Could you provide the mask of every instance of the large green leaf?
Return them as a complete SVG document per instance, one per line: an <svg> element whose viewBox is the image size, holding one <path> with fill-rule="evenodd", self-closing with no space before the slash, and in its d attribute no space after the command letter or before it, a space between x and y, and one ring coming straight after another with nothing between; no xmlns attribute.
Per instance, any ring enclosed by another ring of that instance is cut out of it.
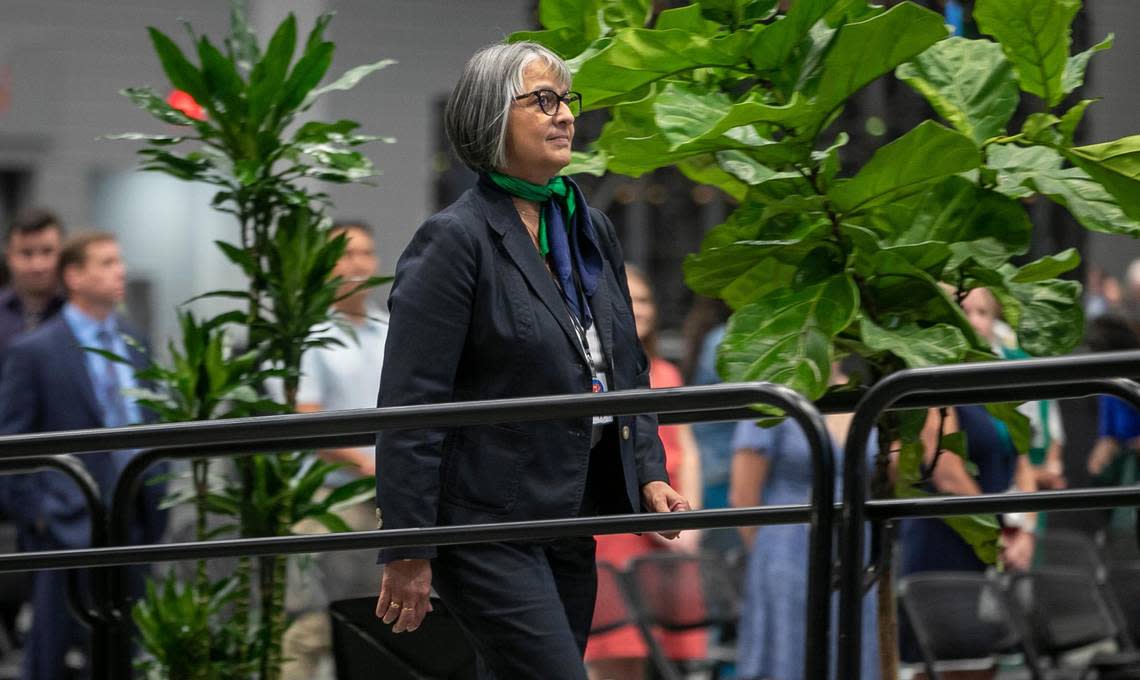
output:
<svg viewBox="0 0 1140 680"><path fill-rule="evenodd" d="M1080 0L977 0L973 14L980 30L998 40L1006 54L1016 67L1022 89L1043 99L1049 107L1055 106L1063 99L1065 92L1062 81L1069 55L1071 24L1080 7Z"/></svg>
<svg viewBox="0 0 1140 680"><path fill-rule="evenodd" d="M1007 262L1010 256L1025 253L1029 246L1032 226L1023 206L1017 201L996 191L980 187L961 177L953 176L935 185L924 192L890 208L893 215L895 231L885 239L890 244L899 245L938 241L948 243L957 256L947 266L952 267L965 256L972 256L978 261L991 266L998 266Z"/></svg>
<svg viewBox="0 0 1140 680"><path fill-rule="evenodd" d="M261 123L272 108L283 84L296 46L296 20L291 12L278 27L271 38L263 56L255 65L250 73L249 114L252 129L260 128Z"/></svg>
<svg viewBox="0 0 1140 680"><path fill-rule="evenodd" d="M1015 328L1020 347L1033 356L1053 356L1067 353L1076 347L1081 341L1084 325L1084 318L1081 303L1082 286L1077 282L1051 279L1029 283L1007 282L1005 290L997 289L993 291L1003 305L1003 312Z"/></svg>
<svg viewBox="0 0 1140 680"><path fill-rule="evenodd" d="M1104 40L1085 51L1068 58L1063 73L1061 86L1063 93L1067 95L1083 85L1088 64L1093 55L1097 52L1109 49L1114 45L1114 35L1110 33Z"/></svg>
<svg viewBox="0 0 1140 680"><path fill-rule="evenodd" d="M1039 192L1066 208L1081 225L1094 231L1140 237L1140 222L1126 215L1114 197L1099 183L1090 178L1087 173L1077 167L1049 172L1042 172L1027 179L1027 183Z"/></svg>
<svg viewBox="0 0 1140 680"><path fill-rule="evenodd" d="M835 0L796 0L784 16L767 27L755 40L751 52L752 65L758 70L778 69L786 63L796 47L808 34L813 25L822 18L835 3Z"/></svg>
<svg viewBox="0 0 1140 680"><path fill-rule="evenodd" d="M957 327L945 324L938 324L924 328L912 323L904 323L890 329L883 328L864 318L860 324L862 338L867 347L875 351L886 351L894 354L904 361L909 368L915 368L956 363L962 361L971 344Z"/></svg>
<svg viewBox="0 0 1140 680"><path fill-rule="evenodd" d="M164 71L173 86L190 94L193 99L205 106L209 101L211 93L205 84L201 73L192 63L188 61L179 47L168 36L154 28L148 28L149 35Z"/></svg>
<svg viewBox="0 0 1140 680"><path fill-rule="evenodd" d="M202 66L202 77L205 85L211 93L215 103L213 107L218 116L224 120L239 122L246 112L245 91L245 84L238 72L236 65L211 43L204 35L198 42L198 51Z"/></svg>
<svg viewBox="0 0 1140 680"><path fill-rule="evenodd" d="M1042 173L1053 173L1060 170L1064 160L1057 152L1047 147L1039 146L1024 147L1011 144L993 144L987 147L987 165L996 171L996 190L1014 198L1026 198L1034 193L1034 189L1029 183L1032 178Z"/></svg>
<svg viewBox="0 0 1140 680"><path fill-rule="evenodd" d="M1110 142L1062 150L1062 154L1071 162L1085 171L1094 180L1102 185L1115 199L1127 216L1134 220L1140 220L1140 135L1135 135Z"/></svg>
<svg viewBox="0 0 1140 680"><path fill-rule="evenodd" d="M748 184L733 174L725 170L718 162L714 153L688 158L678 162L677 167L685 176L697 183L717 187L733 198L738 201L744 200L748 190ZM575 165L572 158L571 166Z"/></svg>
<svg viewBox="0 0 1140 680"><path fill-rule="evenodd" d="M672 75L704 67L740 68L753 37L753 30L738 31L727 35L712 37L695 34L683 30L621 29L605 44L582 60L573 60L570 65L576 68L575 87L582 94L584 110L608 106L637 97L640 90L649 84Z"/></svg>
<svg viewBox="0 0 1140 680"><path fill-rule="evenodd" d="M848 275L841 274L798 288L783 288L738 310L730 320L718 355L718 371L729 381L763 380L785 385L813 399L822 395L827 388L831 361L831 340L855 319L859 306L858 287Z"/></svg>
<svg viewBox="0 0 1140 680"><path fill-rule="evenodd" d="M772 238L765 240L754 238L762 225L746 225L731 221L719 227L706 240L706 244L700 252L687 257L683 267L686 281L690 288L703 295L725 298L740 302L752 301L756 296L784 284L771 275L781 265L794 266L820 243L829 230L826 223L806 220L797 227L789 230L778 239Z"/></svg>
<svg viewBox="0 0 1140 680"><path fill-rule="evenodd" d="M828 196L840 212L847 213L862 211L921 190L929 183L979 167L981 161L979 151L969 137L931 121L925 121L905 135L878 149L869 162L850 180L836 183Z"/></svg>
<svg viewBox="0 0 1140 680"><path fill-rule="evenodd" d="M912 59L948 35L944 17L907 1L883 13L860 22L842 25L823 60L816 102L819 125L823 124L834 110L841 105L853 94L874 80L892 71L900 65Z"/></svg>
<svg viewBox="0 0 1140 680"><path fill-rule="evenodd" d="M714 21L710 21L702 16L700 4L690 4L682 7L664 10L659 14L654 27L659 30L679 29L704 35L714 35L720 28L720 24Z"/></svg>
<svg viewBox="0 0 1140 680"><path fill-rule="evenodd" d="M150 113L163 122L174 125L187 126L195 125L195 121L179 110L173 108L162 98L150 88L141 87L139 88L126 88L120 92L128 98L137 106Z"/></svg>
<svg viewBox="0 0 1140 680"><path fill-rule="evenodd" d="M1080 265L1081 259L1079 252L1074 248L1070 248L1053 255L1048 255L1019 268L1018 272L1010 280L1016 283L1032 283L1057 277L1075 269Z"/></svg>
<svg viewBox="0 0 1140 680"><path fill-rule="evenodd" d="M933 276L914 264L901 253L888 249L875 254L869 261L869 269L860 272L866 281L864 288L864 309L873 311L879 324L890 329L910 322L922 326L945 324L957 328L975 349L981 349L988 346L977 334L957 303Z"/></svg>
<svg viewBox="0 0 1140 680"><path fill-rule="evenodd" d="M1000 46L988 40L968 40L957 36L935 44L910 62L899 67L895 74L924 96L938 113L958 130L979 144L989 138L1003 133L1019 102L1019 92L1016 77L1011 64L1003 55Z"/></svg>
<svg viewBox="0 0 1140 680"><path fill-rule="evenodd" d="M783 165L803 158L808 151L792 144L765 139L750 127L739 127L719 136L692 137L708 130L710 121L725 117L732 104L728 97L718 92L705 92L682 83L666 83L642 99L615 107L595 146L608 155L608 168L614 172L635 176L654 169L670 165L689 157L735 149L745 151L754 160Z"/></svg>
<svg viewBox="0 0 1140 680"><path fill-rule="evenodd" d="M734 104L721 117L705 117L698 111L691 117L695 124L689 127L686 131L690 136L675 141L673 149L683 148L690 144L703 144L721 137L737 128L763 123L773 124L783 128L796 128L810 121L812 117L811 109L805 101L796 96L787 104L777 106L763 102L760 95L754 94Z"/></svg>
<svg viewBox="0 0 1140 680"><path fill-rule="evenodd" d="M306 108L317 98L333 91L347 91L352 89L365 77L388 66L396 64L396 60L390 59L384 59L376 62L355 67L349 70L334 82L314 90L307 95L302 108Z"/></svg>

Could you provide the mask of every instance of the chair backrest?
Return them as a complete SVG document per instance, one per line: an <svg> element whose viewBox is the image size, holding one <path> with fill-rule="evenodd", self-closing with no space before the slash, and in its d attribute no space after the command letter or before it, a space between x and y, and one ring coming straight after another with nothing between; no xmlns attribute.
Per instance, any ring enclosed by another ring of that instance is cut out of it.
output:
<svg viewBox="0 0 1140 680"><path fill-rule="evenodd" d="M1100 551L1092 536L1079 531L1056 529L1050 529L1036 538L1033 559L1035 569L1055 569L1073 571L1088 575L1098 583L1104 581L1105 571Z"/></svg>
<svg viewBox="0 0 1140 680"><path fill-rule="evenodd" d="M647 623L671 630L683 630L735 622L739 614L739 595L733 581L733 573L722 557L712 554L695 555L663 552L637 557L629 566L629 587L630 599L636 611Z"/></svg>
<svg viewBox="0 0 1140 680"><path fill-rule="evenodd" d="M1140 561L1126 563L1112 564L1108 570L1108 583L1109 589L1115 597L1120 611L1132 640L1136 646L1140 646Z"/></svg>
<svg viewBox="0 0 1140 680"><path fill-rule="evenodd" d="M1006 652L1021 643L1022 637L1010 610L1005 594L994 581L977 572L924 572L901 578L898 584L898 594L928 667L939 661L985 658Z"/></svg>
<svg viewBox="0 0 1140 680"><path fill-rule="evenodd" d="M624 582L625 576L610 563L599 562L597 566L597 596L590 633L594 635L604 633L632 623L634 619L627 600L626 588Z"/></svg>
<svg viewBox="0 0 1140 680"><path fill-rule="evenodd" d="M1042 568L1031 572L1013 575L1010 584L1010 591L1018 612L1026 622L1036 648L1043 654L1054 655L1117 636L1119 631L1112 613L1097 583L1086 573L1080 571Z"/></svg>

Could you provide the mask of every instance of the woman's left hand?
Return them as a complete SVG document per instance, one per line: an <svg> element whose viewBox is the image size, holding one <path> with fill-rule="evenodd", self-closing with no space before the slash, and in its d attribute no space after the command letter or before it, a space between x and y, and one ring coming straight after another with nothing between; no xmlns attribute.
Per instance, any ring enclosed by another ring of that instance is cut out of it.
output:
<svg viewBox="0 0 1140 680"><path fill-rule="evenodd" d="M691 509L687 500L667 483L663 481L652 481L642 486L641 491L643 504L650 512L671 512L686 511ZM670 540L675 539L680 535L680 531L658 532L663 537Z"/></svg>

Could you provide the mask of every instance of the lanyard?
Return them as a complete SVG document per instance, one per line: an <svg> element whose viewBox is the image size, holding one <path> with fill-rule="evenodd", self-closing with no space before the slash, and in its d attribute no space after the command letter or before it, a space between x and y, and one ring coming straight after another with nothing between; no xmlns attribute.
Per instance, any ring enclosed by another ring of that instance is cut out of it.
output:
<svg viewBox="0 0 1140 680"><path fill-rule="evenodd" d="M557 278L551 277L555 284L563 295L563 302L576 334L585 355L592 380L598 379L594 361L586 330L566 300L561 283ZM588 304L582 291L580 281L577 272L573 270L572 274L582 306Z"/></svg>

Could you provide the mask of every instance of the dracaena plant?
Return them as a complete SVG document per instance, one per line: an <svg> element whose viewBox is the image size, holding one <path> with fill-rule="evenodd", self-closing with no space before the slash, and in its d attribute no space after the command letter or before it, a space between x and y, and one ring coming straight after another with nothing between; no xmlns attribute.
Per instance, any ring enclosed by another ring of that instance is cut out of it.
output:
<svg viewBox="0 0 1140 680"><path fill-rule="evenodd" d="M996 295L1025 352L1039 356L1066 353L1078 343L1083 325L1079 283L1057 278L1079 265L1079 254L1069 249L1017 267L1011 260L1028 252L1032 226L1023 202L1034 197L1058 203L1088 230L1136 236L1140 231L1140 136L1081 146L1072 138L1092 100L1070 104L1094 53L1111 46L1112 36L1085 52L1071 54L1071 26L1080 0L976 0L972 14L985 39L951 38L943 16L908 1L881 7L862 0L702 0L657 13L649 0L541 0L539 17L544 29L512 36L544 43L568 60L586 109L608 109L609 118L588 153L578 154L572 171L636 175L672 165L697 182L719 187L736 201L736 208L684 263L685 280L695 292L725 300L733 310L718 356L718 369L726 380L764 380L785 384L814 399L828 392L832 361L855 353L867 360L874 380L900 369L995 358L988 344L974 332L957 304L966 290L983 285ZM937 115L885 143L862 165L843 162L847 137L835 124L846 103L864 87L882 78L899 78L927 100ZM922 446L917 436L925 415L910 413L883 418L879 430L882 457L901 442L895 495L923 494ZM984 560L996 561L997 527L990 517L950 520ZM991 412L1008 423L1019 450L1028 447L1028 424L1008 405L990 405ZM949 437L942 447L968 457L962 437ZM1009 128L1020 105L1034 111L1017 130Z"/></svg>
<svg viewBox="0 0 1140 680"><path fill-rule="evenodd" d="M343 184L366 181L375 175L371 162L358 148L369 142L393 140L358 133L355 121L301 121L316 100L329 92L350 89L366 76L394 62L384 60L351 69L330 84L320 86L332 62L334 45L323 37L332 15L322 15L299 45L296 18L288 15L262 50L248 24L243 1L234 0L230 33L220 46L186 26L192 48L188 53L159 29L149 28L151 41L170 86L188 94L203 109L200 117L174 107L150 87L128 88L123 94L168 127L164 134L129 133L113 137L143 142L141 168L216 187L212 207L235 216L235 239L217 242L220 254L239 267L248 284L243 289L210 291L199 296L236 300L240 308L201 321L188 312L180 313L181 337L169 347L169 365L152 364L142 375L151 388L135 396L167 422L291 412L295 409L302 352L332 343L323 331L340 322L330 311L345 282L331 274L346 245L346 236L330 234L329 197L319 189L321 181ZM286 626L284 607L285 561L278 557L262 557L256 561L242 560L232 581L210 582L201 564L194 584L176 588L170 582L150 590L135 612L143 637L148 673L173 673L168 661L207 668L224 653L236 677L277 678L282 660L279 642ZM318 490L334 466L307 451L237 458L234 478L211 476L208 460L194 461L187 489L168 498L168 503L194 502L200 540L231 532L243 537L285 535L304 518L320 522L334 532L349 529L334 511L374 494L372 480L357 480L318 500ZM164 614L185 607L196 601L205 613L187 630L162 632L163 625L178 623ZM271 399L265 385L269 379L280 381L282 396ZM386 282L377 276L355 286L349 294ZM234 354L226 338L243 337L245 348ZM219 646L202 636L221 636L227 643ZM221 522L210 529L209 515Z"/></svg>

